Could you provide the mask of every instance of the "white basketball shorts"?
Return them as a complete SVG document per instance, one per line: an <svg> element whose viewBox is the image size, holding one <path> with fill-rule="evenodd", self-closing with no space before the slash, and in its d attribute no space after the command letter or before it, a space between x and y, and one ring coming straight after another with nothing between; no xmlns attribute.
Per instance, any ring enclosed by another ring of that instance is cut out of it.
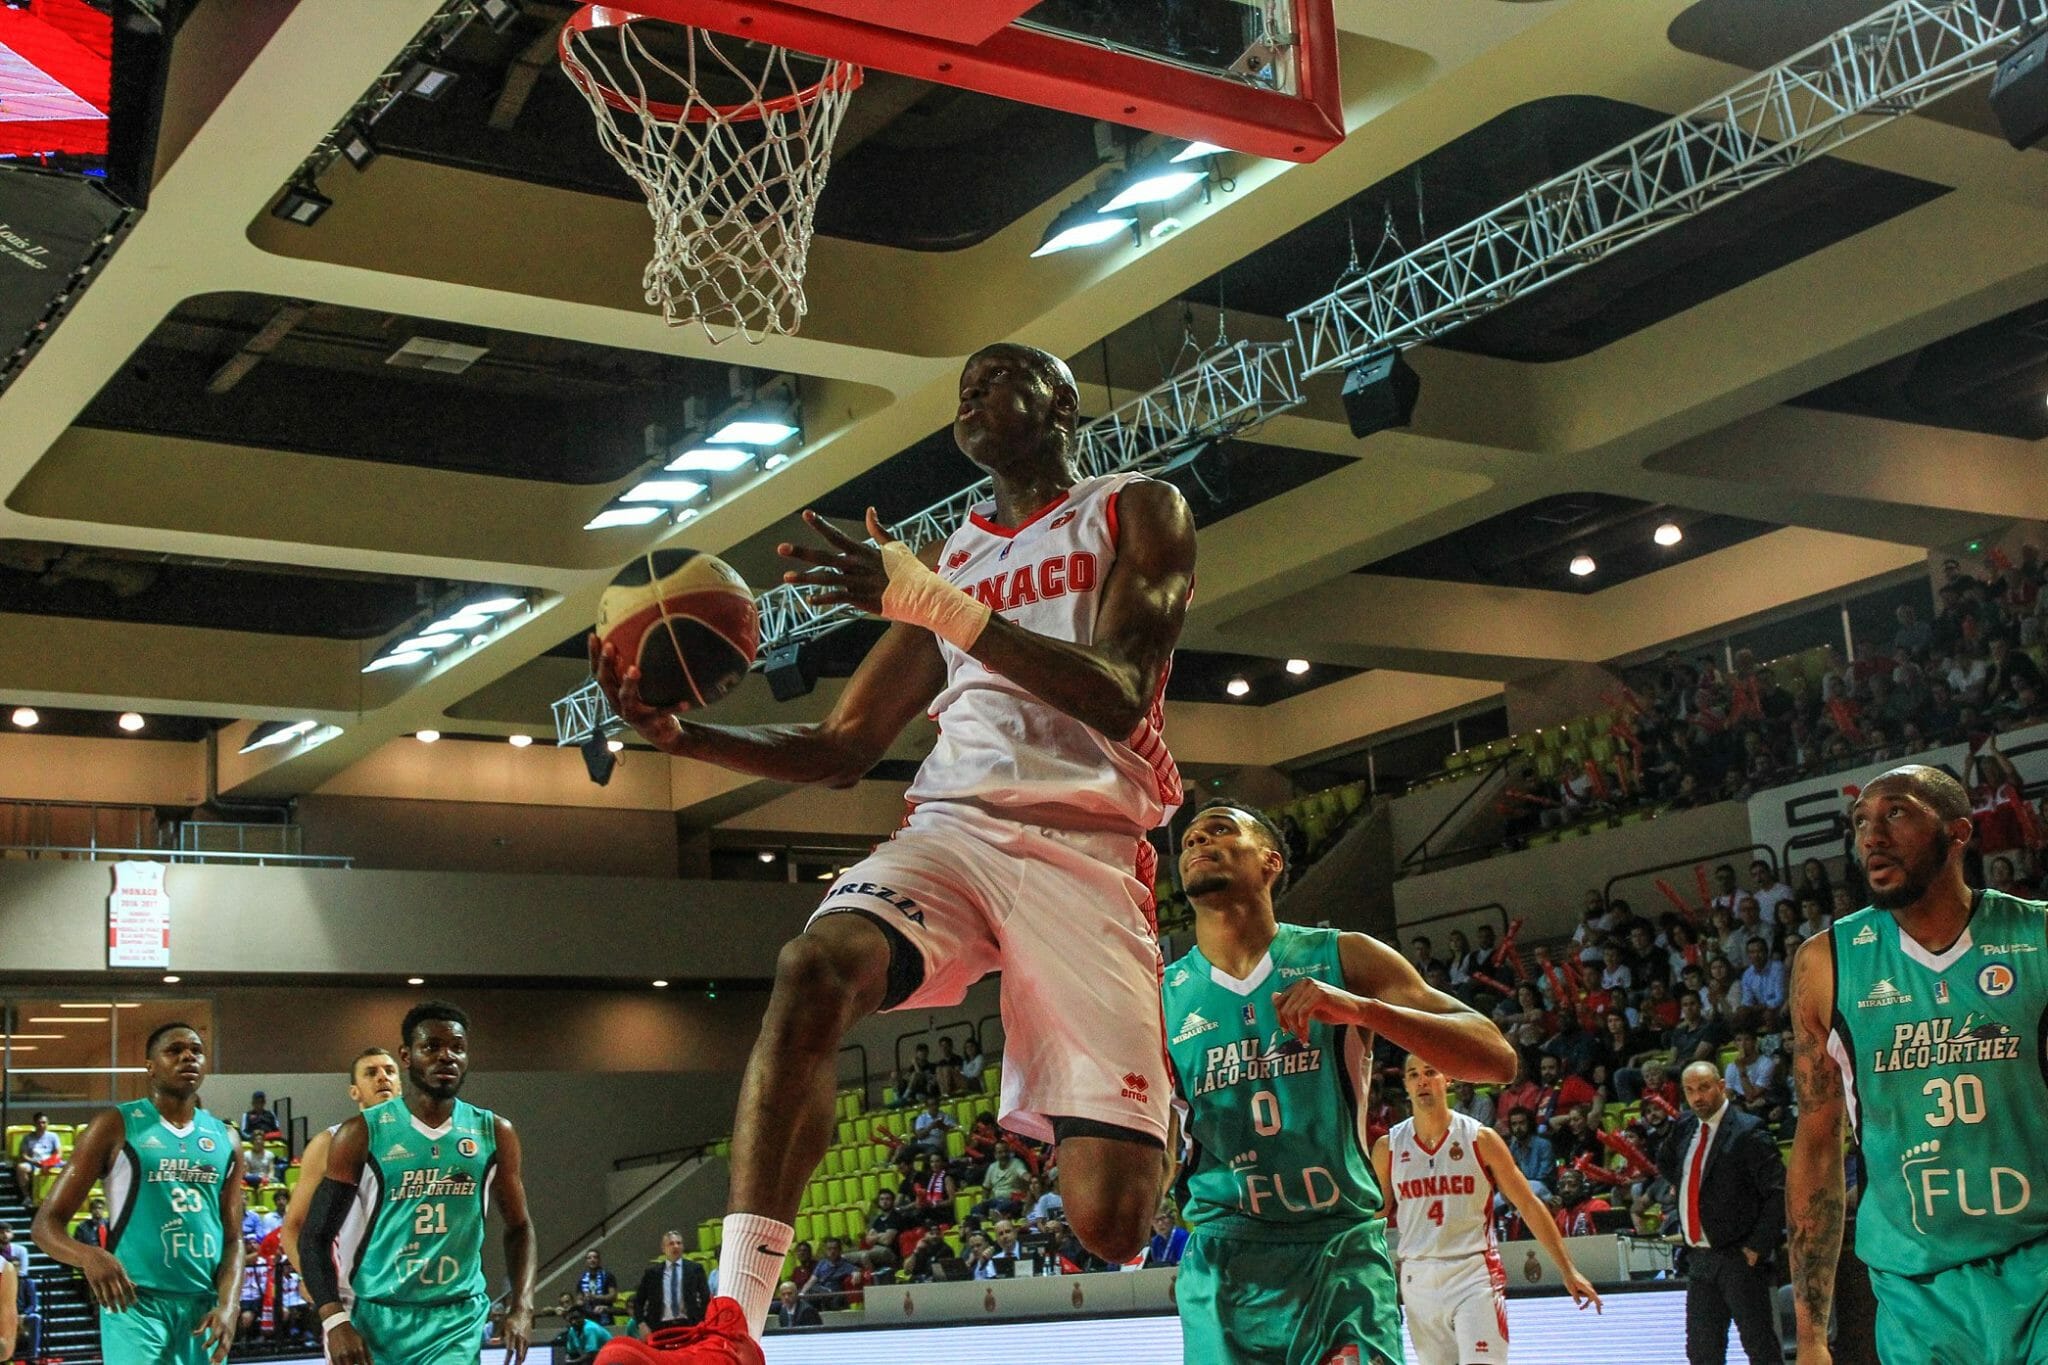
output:
<svg viewBox="0 0 2048 1365"><path fill-rule="evenodd" d="M861 911L899 932L923 954L922 986L893 1008L927 1010L958 1005L971 985L990 973L1001 972L1001 1014L1005 1035L999 1121L1007 1128L1040 1141L1052 1141L1055 1115L1118 1125L1166 1140L1169 1094L1160 993L1163 964L1156 936L1151 878L1155 858L1147 842L1130 834L1074 832L1007 821L968 804L929 802L916 806L904 828L837 879L810 921L836 913Z"/></svg>
<svg viewBox="0 0 2048 1365"><path fill-rule="evenodd" d="M1404 1260L1399 1264L1400 1288L1404 1319L1417 1365L1496 1365L1509 1359L1504 1270L1497 1253L1489 1250L1481 1254L1445 1260Z"/></svg>

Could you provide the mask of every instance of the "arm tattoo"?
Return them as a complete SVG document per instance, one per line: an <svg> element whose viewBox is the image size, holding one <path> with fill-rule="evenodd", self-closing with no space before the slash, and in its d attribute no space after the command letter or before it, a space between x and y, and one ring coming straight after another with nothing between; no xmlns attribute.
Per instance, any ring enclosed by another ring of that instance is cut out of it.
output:
<svg viewBox="0 0 2048 1365"><path fill-rule="evenodd" d="M1825 1037L1815 1037L1808 1025L1795 1026L1794 1075L1802 1121L1815 1120L1816 1136L1828 1144L1824 1167L1818 1169L1801 1145L1794 1149L1789 1217L1791 1276L1798 1305L1811 1331L1824 1341L1833 1304L1836 1270L1842 1247L1845 1198L1842 1165L1838 1148L1844 1097L1841 1073L1825 1050Z"/></svg>

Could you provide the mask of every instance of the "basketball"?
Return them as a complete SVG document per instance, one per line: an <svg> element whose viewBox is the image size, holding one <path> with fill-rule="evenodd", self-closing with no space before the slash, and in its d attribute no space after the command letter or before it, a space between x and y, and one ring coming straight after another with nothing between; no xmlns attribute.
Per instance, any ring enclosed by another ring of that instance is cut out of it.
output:
<svg viewBox="0 0 2048 1365"><path fill-rule="evenodd" d="M652 552L622 569L602 595L595 633L615 649L622 665L639 667L641 696L649 705L702 707L717 701L741 681L755 658L759 643L759 616L752 590L732 568L713 555L685 549Z"/></svg>

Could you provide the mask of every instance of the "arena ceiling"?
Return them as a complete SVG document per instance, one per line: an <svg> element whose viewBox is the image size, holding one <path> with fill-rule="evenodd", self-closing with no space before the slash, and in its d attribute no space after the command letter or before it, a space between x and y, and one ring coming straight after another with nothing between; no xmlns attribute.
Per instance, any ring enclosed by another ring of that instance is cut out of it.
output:
<svg viewBox="0 0 2048 1365"><path fill-rule="evenodd" d="M547 705L584 671L555 647L584 627L612 570L658 537L581 525L645 465L640 428L725 387L730 365L797 377L806 425L802 456L661 539L721 553L760 585L802 507L906 515L973 477L943 443L961 359L987 340L1018 337L1070 357L1092 413L1159 381L1186 336L1277 337L1282 313L1334 284L1356 235L1370 254L1387 220L1410 246L1812 41L1774 0L1337 0L1349 138L1312 166L1226 158L1231 181L1146 245L1030 259L1047 223L1101 175L1089 124L890 78L859 95L820 219L803 335L747 347L664 326L639 299L649 217L593 147L586 113L539 54L565 8L530 0L511 34L468 33L452 57L463 78L442 102L401 102L364 172L337 165L321 182L335 206L310 229L267 212L298 164L436 9L436 0L341 6L302 0L200 0L174 51L155 188L136 229L0 405L0 700L219 720L230 742L262 720L313 718L342 728L320 747L223 759L225 795L312 792L415 730L549 734ZM1410 355L1424 388L1409 428L1353 438L1331 379L1307 403L1199 462L1200 583L1170 730L1185 762L1290 763L1498 696L1504 683L1565 664L1617 660L1925 563L1925 551L2048 514L2047 437L2048 154L2009 150L1983 112L1979 86ZM360 672L377 645L463 584L531 593L536 609L431 671ZM1585 586L1556 578L1573 536L1523 526L1525 510L1576 497L1607 536L1673 509L1715 539L1665 563L1637 552ZM1212 689L1232 669L1310 658L1316 685L1256 694L1258 724ZM677 809L732 810L749 786L675 764L668 786ZM393 367L387 358L414 336L488 348L460 375ZM838 690L778 707L757 679L720 709L732 720L813 716ZM207 389L268 327L270 338L219 393ZM100 566L82 582L42 582L48 564ZM1830 0L1830 24L1877 6Z"/></svg>

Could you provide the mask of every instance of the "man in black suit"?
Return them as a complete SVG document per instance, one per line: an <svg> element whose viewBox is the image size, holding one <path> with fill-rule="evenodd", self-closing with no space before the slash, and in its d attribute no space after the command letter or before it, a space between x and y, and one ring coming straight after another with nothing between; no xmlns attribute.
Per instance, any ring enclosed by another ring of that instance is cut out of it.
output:
<svg viewBox="0 0 2048 1365"><path fill-rule="evenodd" d="M694 1325L702 1320L711 1298L707 1277L702 1267L685 1259L682 1233L672 1230L662 1235L662 1259L649 1266L643 1274L633 1299L633 1318L643 1338L663 1328Z"/></svg>
<svg viewBox="0 0 2048 1365"><path fill-rule="evenodd" d="M1773 1307L1770 1270L1785 1231L1783 1159L1762 1120L1730 1104L1722 1078L1712 1062L1694 1062L1684 1069L1681 1083L1691 1113L1675 1125L1658 1150L1659 1173L1676 1189L1683 1264L1687 1277L1687 1346L1689 1365L1725 1365L1728 1326L1733 1319L1750 1365L1783 1365L1782 1347Z"/></svg>

